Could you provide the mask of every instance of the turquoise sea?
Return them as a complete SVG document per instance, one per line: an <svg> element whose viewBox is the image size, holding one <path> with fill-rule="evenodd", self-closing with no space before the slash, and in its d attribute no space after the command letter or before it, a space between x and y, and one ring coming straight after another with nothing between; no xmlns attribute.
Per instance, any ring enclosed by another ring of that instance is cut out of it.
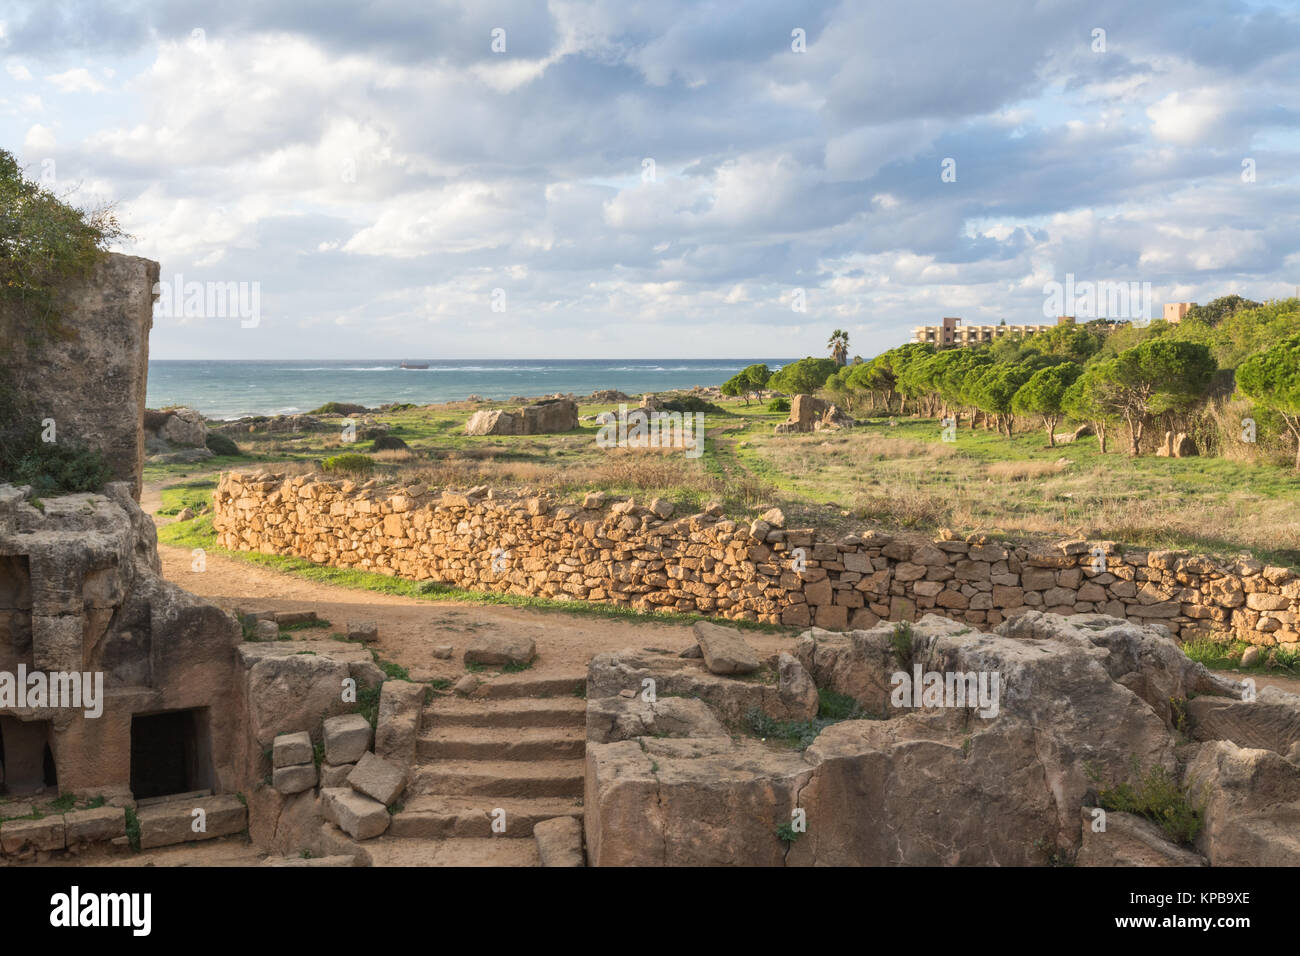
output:
<svg viewBox="0 0 1300 956"><path fill-rule="evenodd" d="M409 358L407 363L429 363L426 370L401 369L401 360L368 360L150 361L147 400L150 409L184 404L213 419L231 419L249 415L289 414L309 411L331 401L354 403L370 407L393 402L430 403L463 400L471 395L503 400L518 396L533 397L555 393L573 393L580 396L602 389L618 389L630 395L696 386L718 385L749 364L764 362L775 370L791 359L627 360L428 360Z"/></svg>

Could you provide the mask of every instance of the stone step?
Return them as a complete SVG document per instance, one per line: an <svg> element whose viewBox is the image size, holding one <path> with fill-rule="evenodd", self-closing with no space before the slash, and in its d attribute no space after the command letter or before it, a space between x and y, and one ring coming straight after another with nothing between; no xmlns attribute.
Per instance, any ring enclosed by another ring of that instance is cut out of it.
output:
<svg viewBox="0 0 1300 956"><path fill-rule="evenodd" d="M515 674L504 674L486 681L471 695L471 699L496 699L576 697L576 690L586 687L586 673L581 672L573 674L556 676L536 676L525 673Z"/></svg>
<svg viewBox="0 0 1300 956"><path fill-rule="evenodd" d="M529 799L516 797L497 800L471 796L419 795L406 800L402 810L393 816L387 835L398 837L418 837L434 839L485 838L494 836L492 829L494 810L504 810L505 831L495 835L500 838L530 838L536 824L556 817L569 816L582 818L581 800L569 797Z"/></svg>
<svg viewBox="0 0 1300 956"><path fill-rule="evenodd" d="M585 765L582 759L525 762L477 760L441 761L414 768L410 791L416 794L442 794L505 797L580 797L583 793Z"/></svg>
<svg viewBox="0 0 1300 956"><path fill-rule="evenodd" d="M367 841L363 844L374 866L411 867L468 867L541 866L536 840L531 839L471 838L432 839L401 837L387 834Z"/></svg>
<svg viewBox="0 0 1300 956"><path fill-rule="evenodd" d="M433 727L423 732L417 742L417 753L421 758L452 760L510 760L514 761L580 759L585 755L585 729L580 727L480 727L453 724Z"/></svg>
<svg viewBox="0 0 1300 956"><path fill-rule="evenodd" d="M433 729L451 725L487 727L585 727L586 713L586 700L574 697L557 697L503 700L440 698L427 705L422 715L422 727Z"/></svg>

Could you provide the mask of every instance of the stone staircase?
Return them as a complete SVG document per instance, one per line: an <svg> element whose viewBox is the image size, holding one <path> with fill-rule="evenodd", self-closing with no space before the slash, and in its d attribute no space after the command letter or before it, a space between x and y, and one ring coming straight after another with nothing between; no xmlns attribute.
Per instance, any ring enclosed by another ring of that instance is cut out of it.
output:
<svg viewBox="0 0 1300 956"><path fill-rule="evenodd" d="M473 698L438 696L424 707L416 756L400 812L394 815L387 833L364 844L375 865L451 865L468 866L539 865L533 829L538 822L567 815L581 819L585 766L585 700L574 693L585 684L585 673L546 678L520 674L499 676L481 686ZM493 823L504 810L504 833L493 832Z"/></svg>

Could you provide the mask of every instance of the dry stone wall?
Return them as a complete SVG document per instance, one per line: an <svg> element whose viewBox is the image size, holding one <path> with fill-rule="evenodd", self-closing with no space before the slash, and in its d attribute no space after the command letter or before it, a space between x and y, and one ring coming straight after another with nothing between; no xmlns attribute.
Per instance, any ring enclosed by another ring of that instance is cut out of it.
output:
<svg viewBox="0 0 1300 956"><path fill-rule="evenodd" d="M722 515L720 508L675 518L670 505L656 500L646 506L593 493L576 505L544 497L500 497L484 488L461 493L265 473L224 475L214 496L214 524L223 548L302 557L314 562L466 588L842 630L868 628L881 619L910 620L929 611L976 626L994 625L1027 609L1063 614L1097 612L1165 626L1184 639L1212 632L1229 632L1251 643L1295 649L1300 641L1300 576L1246 557L1229 565L1186 552L1121 550L1113 542L1065 541L1054 544L1011 544L982 535L922 540L874 532L828 540L812 531L777 528L761 520L741 524Z"/></svg>

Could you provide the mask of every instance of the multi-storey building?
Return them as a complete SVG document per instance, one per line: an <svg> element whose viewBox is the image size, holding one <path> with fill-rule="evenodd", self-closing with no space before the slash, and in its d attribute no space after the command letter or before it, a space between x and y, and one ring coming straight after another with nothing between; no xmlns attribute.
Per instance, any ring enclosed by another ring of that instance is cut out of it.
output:
<svg viewBox="0 0 1300 956"><path fill-rule="evenodd" d="M963 326L960 317L944 317L941 325L914 327L912 339L913 343L929 343L937 348L960 347L990 343L1007 335L1030 335L1054 327L1047 324L1011 324L968 326ZM1073 316L1060 316L1055 325L1073 324L1075 320Z"/></svg>

